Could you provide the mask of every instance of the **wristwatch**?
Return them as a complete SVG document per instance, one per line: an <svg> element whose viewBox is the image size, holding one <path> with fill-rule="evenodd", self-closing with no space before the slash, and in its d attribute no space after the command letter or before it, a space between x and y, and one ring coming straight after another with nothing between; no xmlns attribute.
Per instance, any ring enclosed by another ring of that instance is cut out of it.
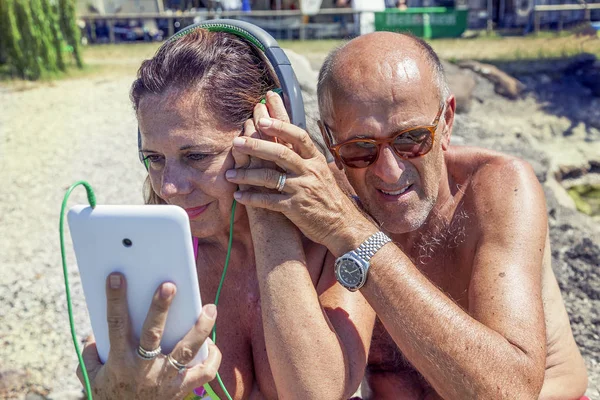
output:
<svg viewBox="0 0 600 400"><path fill-rule="evenodd" d="M370 265L369 261L378 250L392 240L380 230L368 238L356 249L349 252L336 259L335 264L335 272L336 278L339 283L350 291L357 291L366 283L368 270Z"/></svg>

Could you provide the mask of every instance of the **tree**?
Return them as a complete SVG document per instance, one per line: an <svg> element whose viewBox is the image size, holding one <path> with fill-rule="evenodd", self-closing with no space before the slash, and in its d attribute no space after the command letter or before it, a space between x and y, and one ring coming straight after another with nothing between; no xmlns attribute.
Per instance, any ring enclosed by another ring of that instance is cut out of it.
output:
<svg viewBox="0 0 600 400"><path fill-rule="evenodd" d="M79 41L79 32L75 19L75 0L47 0L0 0L0 64L8 65L8 70L11 75L33 80L60 71L66 71L65 52L69 47L72 51L77 67L83 67Z"/></svg>

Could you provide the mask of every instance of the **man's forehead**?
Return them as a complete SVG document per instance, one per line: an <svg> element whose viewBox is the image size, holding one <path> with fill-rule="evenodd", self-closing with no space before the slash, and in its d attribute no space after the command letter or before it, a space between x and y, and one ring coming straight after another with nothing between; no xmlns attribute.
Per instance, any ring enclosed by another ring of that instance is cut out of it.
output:
<svg viewBox="0 0 600 400"><path fill-rule="evenodd" d="M332 93L333 97L350 98L359 101L386 101L395 102L401 101L408 97L416 97L424 91L427 93L435 90L435 84L432 78L432 72L426 61L412 54L401 51L396 51L378 58L373 57L363 54L356 57L348 57L349 54L339 58L335 64L333 71Z"/></svg>

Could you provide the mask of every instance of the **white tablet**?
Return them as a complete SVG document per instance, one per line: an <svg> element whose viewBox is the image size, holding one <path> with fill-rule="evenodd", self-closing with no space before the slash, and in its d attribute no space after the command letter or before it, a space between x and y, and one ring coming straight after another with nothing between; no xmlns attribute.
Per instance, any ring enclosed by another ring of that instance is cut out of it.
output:
<svg viewBox="0 0 600 400"><path fill-rule="evenodd" d="M171 281L177 286L177 292L169 310L161 345L164 354L168 354L193 326L201 313L202 308L188 216L184 210L176 206L164 205L139 205L135 206L113 205L99 205L94 208L80 205L71 208L68 213L68 221L84 292L99 355L103 364L107 360L110 346L107 325L105 284L107 276L113 272L121 272L127 278L127 296L132 327L138 339L155 291L162 282ZM191 365L202 362L209 355L206 342Z"/></svg>

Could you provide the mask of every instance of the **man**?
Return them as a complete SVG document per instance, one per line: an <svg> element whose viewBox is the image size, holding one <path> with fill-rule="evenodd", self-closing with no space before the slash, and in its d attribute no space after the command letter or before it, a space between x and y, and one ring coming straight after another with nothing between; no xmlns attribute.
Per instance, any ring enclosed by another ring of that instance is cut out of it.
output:
<svg viewBox="0 0 600 400"><path fill-rule="evenodd" d="M335 264L338 281L351 290L359 290L376 312L380 321L374 331L363 390L366 399L468 399L479 398L576 399L584 394L587 384L586 368L571 333L568 317L552 270L544 193L530 166L521 160L483 149L450 146L456 103L448 89L438 57L424 41L404 35L380 32L356 38L329 56L321 70L319 81L319 104L323 131L338 167L342 168L366 215L361 214L334 183L334 178L304 131L282 121L262 119L256 122L262 133L289 143L294 149L255 139L238 140L235 148L256 157L276 162L286 173L263 169L238 173L235 182L275 188L281 193L240 192L235 196L242 204L281 211L312 240L324 244L337 259Z"/></svg>

